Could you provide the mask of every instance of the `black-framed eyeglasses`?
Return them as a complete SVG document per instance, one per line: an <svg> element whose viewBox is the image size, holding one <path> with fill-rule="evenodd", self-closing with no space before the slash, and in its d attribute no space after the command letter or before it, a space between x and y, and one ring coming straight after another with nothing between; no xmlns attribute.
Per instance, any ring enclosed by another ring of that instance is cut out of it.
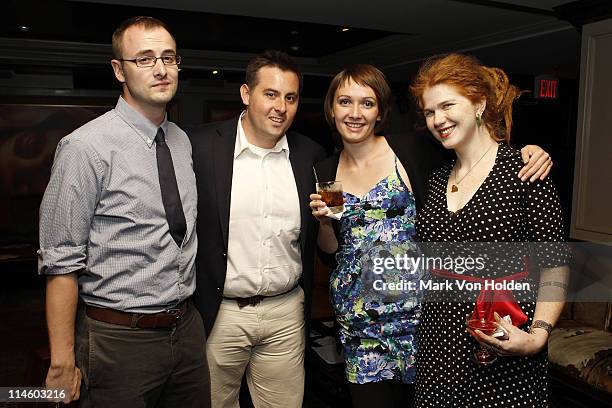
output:
<svg viewBox="0 0 612 408"><path fill-rule="evenodd" d="M164 65L168 66L179 65L181 62L181 57L178 55L163 55L159 57L149 56L140 56L133 59L116 59L122 61L126 61L130 62L135 63L137 67L152 67L156 65L158 59L160 59Z"/></svg>

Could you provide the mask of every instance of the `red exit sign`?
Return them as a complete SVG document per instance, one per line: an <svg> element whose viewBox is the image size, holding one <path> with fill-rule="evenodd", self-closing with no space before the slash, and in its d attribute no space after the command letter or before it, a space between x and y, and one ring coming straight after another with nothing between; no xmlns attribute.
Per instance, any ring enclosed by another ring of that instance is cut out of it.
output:
<svg viewBox="0 0 612 408"><path fill-rule="evenodd" d="M535 98L542 99L556 100L559 96L559 82L558 78L548 75L540 75L535 78L535 87L534 94Z"/></svg>

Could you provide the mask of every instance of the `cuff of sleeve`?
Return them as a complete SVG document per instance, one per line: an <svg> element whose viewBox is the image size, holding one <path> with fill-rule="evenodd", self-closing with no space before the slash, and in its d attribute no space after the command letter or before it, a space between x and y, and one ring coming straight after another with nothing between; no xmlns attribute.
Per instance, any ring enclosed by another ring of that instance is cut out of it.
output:
<svg viewBox="0 0 612 408"><path fill-rule="evenodd" d="M44 249L42 248L37 251L38 257L38 271L39 275L58 275L76 272L85 268L86 264L86 258L87 248L86 244L81 246L67 247L63 247Z"/></svg>

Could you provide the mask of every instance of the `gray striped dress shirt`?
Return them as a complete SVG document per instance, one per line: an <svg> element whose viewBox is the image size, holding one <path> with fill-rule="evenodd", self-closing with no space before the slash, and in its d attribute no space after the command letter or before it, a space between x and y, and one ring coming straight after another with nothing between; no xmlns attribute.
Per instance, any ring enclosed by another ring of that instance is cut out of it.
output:
<svg viewBox="0 0 612 408"><path fill-rule="evenodd" d="M40 227L39 274L56 275L77 272L81 297L87 304L135 313L147 313L158 312L173 306L190 296L195 288L195 261L197 242L195 227L197 207L197 195L191 155L191 145L185 133L173 123L165 120L162 125L173 160L180 195L187 224L187 230L180 249L171 237L161 197L154 140L158 127L132 108L120 97L115 108L86 124L61 140L56 151L51 177L40 208Z"/></svg>

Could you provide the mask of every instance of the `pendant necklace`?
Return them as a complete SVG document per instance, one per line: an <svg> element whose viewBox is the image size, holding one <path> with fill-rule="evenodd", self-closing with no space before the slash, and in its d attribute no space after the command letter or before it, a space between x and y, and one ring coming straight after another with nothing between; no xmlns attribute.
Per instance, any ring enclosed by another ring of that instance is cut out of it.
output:
<svg viewBox="0 0 612 408"><path fill-rule="evenodd" d="M485 156L496 143L493 143L476 162L470 168L458 181L457 178L457 168L455 168L454 175L455 182L451 185L451 193L457 192L458 190L458 186L462 180L466 177ZM456 161L459 161L458 157Z"/></svg>

